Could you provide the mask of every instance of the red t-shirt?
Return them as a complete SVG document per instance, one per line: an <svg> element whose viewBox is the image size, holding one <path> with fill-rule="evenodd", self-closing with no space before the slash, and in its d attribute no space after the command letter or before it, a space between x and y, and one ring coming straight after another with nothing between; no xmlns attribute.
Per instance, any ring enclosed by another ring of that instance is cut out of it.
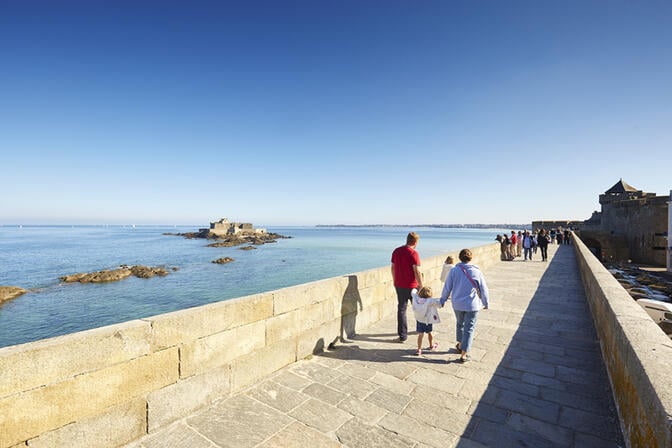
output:
<svg viewBox="0 0 672 448"><path fill-rule="evenodd" d="M420 266L420 258L418 252L414 249L406 245L404 245L395 249L392 254L391 261L394 271L394 286L402 288L416 288L418 285L413 268L413 265Z"/></svg>
<svg viewBox="0 0 672 448"><path fill-rule="evenodd" d="M510 243L514 245L518 243L517 242L518 238L517 238L516 234L512 234L510 238Z"/></svg>

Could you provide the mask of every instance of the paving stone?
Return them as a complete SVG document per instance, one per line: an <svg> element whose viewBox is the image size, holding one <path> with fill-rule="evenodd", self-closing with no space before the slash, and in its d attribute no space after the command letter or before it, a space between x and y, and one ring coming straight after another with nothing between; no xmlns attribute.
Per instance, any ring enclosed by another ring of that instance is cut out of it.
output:
<svg viewBox="0 0 672 448"><path fill-rule="evenodd" d="M573 350L567 355L558 355L544 354L544 362L560 366L572 368L582 369L596 373L600 372L602 365L602 360L600 352Z"/></svg>
<svg viewBox="0 0 672 448"><path fill-rule="evenodd" d="M388 411L372 403L368 402L352 397L347 397L337 407L355 416L362 421L368 424L376 424Z"/></svg>
<svg viewBox="0 0 672 448"><path fill-rule="evenodd" d="M329 355L329 352L325 352L318 355L313 358L316 362L329 368L334 369L338 369L346 363L346 361L342 359Z"/></svg>
<svg viewBox="0 0 672 448"><path fill-rule="evenodd" d="M303 389L309 385L313 383L313 381L309 379L302 377L290 372L289 370L283 370L281 373L272 377L273 381L278 383L291 389L299 391Z"/></svg>
<svg viewBox="0 0 672 448"><path fill-rule="evenodd" d="M377 386L365 380L347 375L344 375L328 383L328 386L341 392L362 399L366 398L369 394L375 390Z"/></svg>
<svg viewBox="0 0 672 448"><path fill-rule="evenodd" d="M371 382L381 386L386 389L398 394L407 395L412 391L415 386L414 384L399 379L393 376L383 373L378 372L375 376L370 379Z"/></svg>
<svg viewBox="0 0 672 448"><path fill-rule="evenodd" d="M340 443L318 431L297 422L294 422L266 441L257 447L260 448L304 448L309 447L332 448L337 448L342 447Z"/></svg>
<svg viewBox="0 0 672 448"><path fill-rule="evenodd" d="M217 403L207 410L187 419L187 424L212 441L224 448L237 448L254 447L293 421L284 414L264 404L245 396L239 395Z"/></svg>
<svg viewBox="0 0 672 448"><path fill-rule="evenodd" d="M567 389L568 383L562 382L560 379L537 375L532 373L526 373L521 374L521 381L525 383L534 385L538 386L543 389L549 389L547 388L563 391Z"/></svg>
<svg viewBox="0 0 672 448"><path fill-rule="evenodd" d="M408 405L401 415L410 417L425 423L429 425L446 431L459 436L469 431L469 426L473 419L465 413L452 409L414 399Z"/></svg>
<svg viewBox="0 0 672 448"><path fill-rule="evenodd" d="M400 435L395 432L389 431L377 426L368 425L356 418L353 418L336 431L336 436L340 442L350 448L413 448L416 444L416 442Z"/></svg>
<svg viewBox="0 0 672 448"><path fill-rule="evenodd" d="M491 396L499 389L494 389L479 383L473 383L468 381L464 381L461 389L459 390L458 395L470 401L481 401L484 395L489 392ZM488 401L492 403L492 400Z"/></svg>
<svg viewBox="0 0 672 448"><path fill-rule="evenodd" d="M296 407L310 398L307 394L301 393L272 381L267 381L248 391L247 395L270 406L283 412L287 412Z"/></svg>
<svg viewBox="0 0 672 448"><path fill-rule="evenodd" d="M560 446L571 446L573 439L573 432L556 424L552 424L513 412L507 419L507 424L517 431L533 434L552 442Z"/></svg>
<svg viewBox="0 0 672 448"><path fill-rule="evenodd" d="M401 413L405 407L411 400L411 396L399 394L383 388L379 388L370 394L365 401L369 402L383 408L395 413Z"/></svg>
<svg viewBox="0 0 672 448"><path fill-rule="evenodd" d="M589 434L605 440L615 442L620 441L621 436L620 425L615 415L608 417L567 407L563 407L560 415L559 424L574 431Z"/></svg>
<svg viewBox="0 0 672 448"><path fill-rule="evenodd" d="M374 369L378 372L390 375L402 380L406 378L414 372L418 367L410 362L400 362L397 357L397 362L388 362L368 363L367 367ZM409 355L408 361L413 359L409 357L415 355ZM416 351L413 348L413 353Z"/></svg>
<svg viewBox="0 0 672 448"><path fill-rule="evenodd" d="M375 369L371 369L364 366L348 363L346 363L340 367L339 367L338 371L346 374L347 375L365 380L368 380L373 377L376 373Z"/></svg>
<svg viewBox="0 0 672 448"><path fill-rule="evenodd" d="M477 442L465 437L461 437L458 442L453 446L456 448L487 448L486 445ZM454 448L452 447L447 447L450 448Z"/></svg>
<svg viewBox="0 0 672 448"><path fill-rule="evenodd" d="M513 447L558 448L558 445L548 440L533 434L518 431L505 425L498 424L488 421L482 421L471 435L470 439L488 446L495 447Z"/></svg>
<svg viewBox="0 0 672 448"><path fill-rule="evenodd" d="M507 356L503 361L504 366L511 369L534 373L541 376L551 377L555 377L556 373L555 366L538 361L533 360L516 356Z"/></svg>
<svg viewBox="0 0 672 448"><path fill-rule="evenodd" d="M457 412L466 413L472 402L471 400L460 396L432 388L432 386L418 385L411 394L414 399L422 403L433 404L446 409L452 410Z"/></svg>
<svg viewBox="0 0 672 448"><path fill-rule="evenodd" d="M323 432L335 431L337 429L347 421L353 417L346 412L331 405L315 399L310 399L287 414L311 427Z"/></svg>
<svg viewBox="0 0 672 448"><path fill-rule="evenodd" d="M302 360L290 366L290 371L300 376L312 379L314 381L322 384L326 384L342 375L342 374L335 370L321 365L315 362L311 362L306 360Z"/></svg>
<svg viewBox="0 0 672 448"><path fill-rule="evenodd" d="M589 385L590 384L597 384L604 380L604 377L598 372L581 369L562 366L557 366L556 368L558 373L557 377L563 381L579 384Z"/></svg>
<svg viewBox="0 0 672 448"><path fill-rule="evenodd" d="M506 378L518 381L521 381L524 373L518 370L514 370L503 366L498 366L494 373L496 375Z"/></svg>
<svg viewBox="0 0 672 448"><path fill-rule="evenodd" d="M509 413L507 410L493 406L494 405L478 402L474 402L470 407L467 413L482 420L486 420L490 421L494 423L503 424L506 422L507 417Z"/></svg>
<svg viewBox="0 0 672 448"><path fill-rule="evenodd" d="M325 402L332 405L336 405L346 397L347 395L344 393L327 386L318 383L314 383L304 389L303 393L317 399Z"/></svg>
<svg viewBox="0 0 672 448"><path fill-rule="evenodd" d="M521 394L528 395L532 397L539 397L540 391L540 387L515 380L514 380L500 376L495 374L492 379L490 384L505 390L513 391Z"/></svg>
<svg viewBox="0 0 672 448"><path fill-rule="evenodd" d="M510 391L503 390L499 394L495 405L501 408L513 411L518 412L524 415L529 416L552 423L557 423L560 412L560 406L552 402L546 401Z"/></svg>
<svg viewBox="0 0 672 448"><path fill-rule="evenodd" d="M464 379L454 376L427 369L422 369L416 371L408 377L408 381L418 384L432 387L439 390L453 394L457 394L465 383ZM483 388L486 386L483 383Z"/></svg>
<svg viewBox="0 0 672 448"><path fill-rule="evenodd" d="M384 428L433 447L440 448L453 444L457 441L458 436L426 424L407 416L402 416L394 414L388 414L380 421L379 425Z"/></svg>
<svg viewBox="0 0 672 448"><path fill-rule="evenodd" d="M567 391L560 391L548 388L541 389L541 398L550 401L560 404L566 407L570 407L600 415L608 416L613 415L615 411L611 395L606 395L603 397L586 397L572 392L570 387Z"/></svg>
<svg viewBox="0 0 672 448"><path fill-rule="evenodd" d="M179 422L170 426L163 431L158 433L146 436L140 440L141 447L146 448L162 448L171 446L175 447L206 448L216 448L216 446L194 430L183 423ZM127 444L126 448L130 448Z"/></svg>
<svg viewBox="0 0 672 448"><path fill-rule="evenodd" d="M577 447L604 448L619 448L627 446L621 441L616 442L613 440L605 440L595 436L591 434L580 433L576 433L574 446Z"/></svg>

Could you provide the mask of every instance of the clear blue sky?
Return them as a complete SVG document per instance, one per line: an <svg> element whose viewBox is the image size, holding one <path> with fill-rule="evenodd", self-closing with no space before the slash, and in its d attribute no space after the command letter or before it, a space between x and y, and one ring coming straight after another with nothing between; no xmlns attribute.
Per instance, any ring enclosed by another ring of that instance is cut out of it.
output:
<svg viewBox="0 0 672 448"><path fill-rule="evenodd" d="M662 195L672 189L672 3L668 1L274 1L128 1L46 2L0 0L0 165L2 169L0 224L67 223L205 224L221 217L263 225L303 224L523 223L536 219L587 219L599 206L597 197L621 178L637 188Z"/></svg>

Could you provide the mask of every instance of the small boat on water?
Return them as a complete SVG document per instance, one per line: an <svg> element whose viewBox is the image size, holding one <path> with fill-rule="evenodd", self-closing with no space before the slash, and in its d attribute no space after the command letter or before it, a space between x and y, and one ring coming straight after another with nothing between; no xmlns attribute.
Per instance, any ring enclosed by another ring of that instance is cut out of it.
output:
<svg viewBox="0 0 672 448"><path fill-rule="evenodd" d="M656 300L646 299L640 299L636 301L662 329L672 340L672 304Z"/></svg>

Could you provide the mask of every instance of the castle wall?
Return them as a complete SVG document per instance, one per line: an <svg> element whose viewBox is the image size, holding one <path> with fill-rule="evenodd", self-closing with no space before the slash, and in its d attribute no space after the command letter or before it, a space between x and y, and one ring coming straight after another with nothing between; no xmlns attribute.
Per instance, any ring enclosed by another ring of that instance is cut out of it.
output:
<svg viewBox="0 0 672 448"><path fill-rule="evenodd" d="M672 191L671 189L668 205L668 234L667 244L668 248L667 253L667 271L672 273Z"/></svg>
<svg viewBox="0 0 672 448"><path fill-rule="evenodd" d="M660 196L649 198L623 201L604 204L601 217L601 229L604 234L624 237L629 253L629 259L636 263L654 264L662 266L666 265L666 260L668 208L668 198Z"/></svg>
<svg viewBox="0 0 672 448"><path fill-rule="evenodd" d="M71 446L104 447L124 445L192 413L218 399L244 389L272 372L322 349L338 339L396 313L396 297L389 266L202 306L58 337L0 349L0 448L30 445L37 447ZM422 259L422 268L427 284L437 290L441 289L440 277L445 255ZM499 262L500 245L495 243L473 249L474 261L487 272L488 267Z"/></svg>
<svg viewBox="0 0 672 448"><path fill-rule="evenodd" d="M544 229L548 230L560 228L567 229L576 227L582 223L581 221L557 220L540 220L532 222L532 229L535 230L540 229Z"/></svg>

